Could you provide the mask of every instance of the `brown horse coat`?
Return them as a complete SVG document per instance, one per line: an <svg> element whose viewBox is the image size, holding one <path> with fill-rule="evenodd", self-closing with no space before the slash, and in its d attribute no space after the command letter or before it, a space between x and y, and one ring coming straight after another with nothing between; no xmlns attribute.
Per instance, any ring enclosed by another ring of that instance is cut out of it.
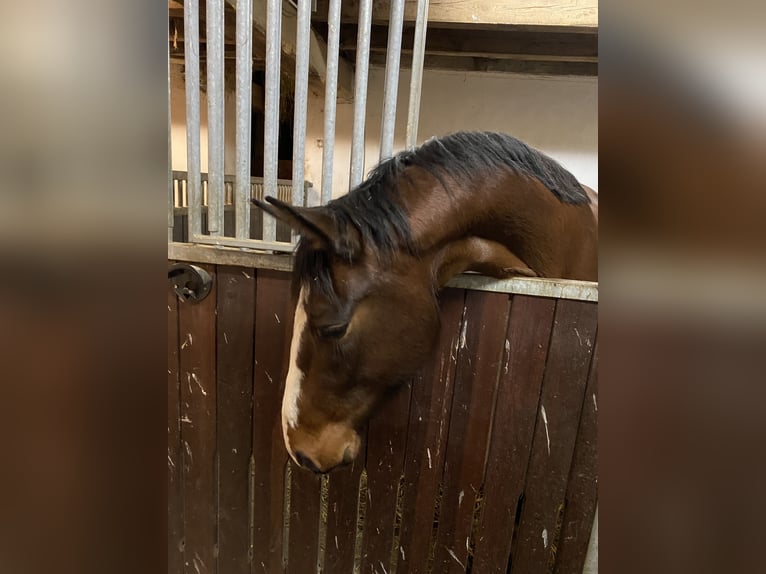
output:
<svg viewBox="0 0 766 574"><path fill-rule="evenodd" d="M272 198L258 206L297 229L302 235L295 257L296 315L282 411L283 431L287 450L296 462L316 472L324 472L357 456L361 441L356 430L390 393L419 370L434 348L439 328L438 291L453 275L470 270L497 277L528 276L597 280L597 196L553 160L508 135L483 132L465 132L430 141L414 151L403 152L381 163L366 181L346 195L320 208L293 207Z"/></svg>

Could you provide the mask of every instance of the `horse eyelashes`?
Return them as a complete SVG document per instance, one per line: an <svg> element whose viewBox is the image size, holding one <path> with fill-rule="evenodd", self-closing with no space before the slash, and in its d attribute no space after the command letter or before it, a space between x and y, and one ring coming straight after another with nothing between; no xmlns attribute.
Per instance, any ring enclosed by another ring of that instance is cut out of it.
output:
<svg viewBox="0 0 766 574"><path fill-rule="evenodd" d="M345 335L348 325L347 323L343 324L334 325L319 327L318 329L318 333L321 337L326 338L339 338Z"/></svg>

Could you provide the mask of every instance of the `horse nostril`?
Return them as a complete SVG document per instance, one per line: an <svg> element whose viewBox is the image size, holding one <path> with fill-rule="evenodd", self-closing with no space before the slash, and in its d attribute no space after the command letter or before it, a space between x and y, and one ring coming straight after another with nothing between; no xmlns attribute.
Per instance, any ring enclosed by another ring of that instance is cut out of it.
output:
<svg viewBox="0 0 766 574"><path fill-rule="evenodd" d="M296 451L295 456L298 463L305 468L310 470L315 473L320 473L322 472L314 462L307 456L300 451Z"/></svg>

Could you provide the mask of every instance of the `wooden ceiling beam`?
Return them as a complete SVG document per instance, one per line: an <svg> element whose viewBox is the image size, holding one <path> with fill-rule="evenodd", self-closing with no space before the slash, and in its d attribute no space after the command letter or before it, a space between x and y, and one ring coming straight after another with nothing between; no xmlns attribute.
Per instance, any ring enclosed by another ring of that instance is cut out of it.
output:
<svg viewBox="0 0 766 574"><path fill-rule="evenodd" d="M493 31L429 29L426 42L426 54L444 56L453 55L506 59L549 60L596 62L598 58L598 35L584 34L544 33L525 31ZM371 48L373 52L385 51L387 44L387 27L374 26L371 32ZM341 29L341 49L352 52L356 50L356 25L343 25ZM414 31L411 27L404 30L402 45L403 53L412 52Z"/></svg>
<svg viewBox="0 0 766 574"><path fill-rule="evenodd" d="M579 29L579 31L596 30L598 26L598 0L510 0L502 2L491 2L480 0L429 0L428 28L453 25L486 26L532 26L566 30ZM373 0L373 23L387 23L390 9L390 0ZM359 0L344 0L341 10L343 23L352 23L358 21ZM315 20L326 22L329 0L317 0L317 9L314 15ZM405 0L405 21L414 21L416 17L417 0Z"/></svg>
<svg viewBox="0 0 766 574"><path fill-rule="evenodd" d="M438 70L518 74L548 76L580 76L593 77L598 75L598 64L591 62L565 61L539 61L472 57L445 55L426 55L423 66L427 69ZM371 53L370 66L384 67L386 58L384 53ZM411 68L411 54L402 54L401 63L401 68Z"/></svg>
<svg viewBox="0 0 766 574"><path fill-rule="evenodd" d="M533 54L520 52L518 53L504 53L500 54L492 52L463 52L432 50L426 50L426 56L444 56L456 58L475 58L505 60L540 61L557 62L577 62L598 63L598 57L584 56L550 55ZM381 47L371 47L371 53L375 54L380 53L386 54L386 49ZM411 58L413 51L412 49L402 49L401 53ZM355 47L352 47L345 50L351 53L355 52Z"/></svg>

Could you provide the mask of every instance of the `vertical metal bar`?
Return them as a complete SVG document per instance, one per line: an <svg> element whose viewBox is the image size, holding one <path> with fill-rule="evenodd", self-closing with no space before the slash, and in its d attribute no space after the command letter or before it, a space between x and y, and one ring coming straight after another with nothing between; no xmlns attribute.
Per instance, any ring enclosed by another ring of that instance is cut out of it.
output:
<svg viewBox="0 0 766 574"><path fill-rule="evenodd" d="M184 6L184 38L186 89L187 168L188 218L189 237L201 234L201 207L202 203L201 182L200 143L200 95L199 40L198 20L199 16L199 0L186 0Z"/></svg>
<svg viewBox="0 0 766 574"><path fill-rule="evenodd" d="M417 137L422 85L422 80L424 61L428 10L429 0L418 0L415 34L414 39L410 86L408 117L406 133L406 149L413 149L417 144Z"/></svg>
<svg viewBox="0 0 766 574"><path fill-rule="evenodd" d="M170 62L170 45L168 41L167 52L168 92L168 103L167 110L168 118L167 122L168 134L168 155L167 159L168 181L168 242L172 242L173 238L174 216L175 197L174 188L174 183L172 173L172 158L171 125L171 85Z"/></svg>
<svg viewBox="0 0 766 574"><path fill-rule="evenodd" d="M395 126L398 85L400 66L400 57L404 10L404 0L392 0L390 10L386 70L384 90L384 100L381 132L380 159L382 160L392 156Z"/></svg>
<svg viewBox="0 0 766 574"><path fill-rule="evenodd" d="M224 227L223 221L224 213L224 159L225 139L224 124L225 120L224 107L224 9L223 0L207 0L207 75L208 117L208 229L210 234L216 236L223 235Z"/></svg>
<svg viewBox="0 0 766 574"><path fill-rule="evenodd" d="M325 92L322 173L321 201L323 205L332 200L333 166L336 120L337 90L339 51L340 19L341 0L330 0L328 11L328 34L326 79Z"/></svg>
<svg viewBox="0 0 766 574"><path fill-rule="evenodd" d="M311 8L312 0L298 0L296 47L294 121L293 142L293 157L291 203L297 206L303 205L306 129L307 113L308 72ZM292 235L293 242L297 239L294 229Z"/></svg>
<svg viewBox="0 0 766 574"><path fill-rule="evenodd" d="M235 238L240 239L250 238L250 166L251 144L252 76L252 0L238 0L236 15L236 164L234 191L235 215Z"/></svg>
<svg viewBox="0 0 766 574"><path fill-rule="evenodd" d="M359 7L357 48L355 72L355 84L352 141L350 176L350 188L352 189L361 183L363 176L365 153L365 129L369 60L372 13L372 0L360 0Z"/></svg>
<svg viewBox="0 0 766 574"><path fill-rule="evenodd" d="M279 95L281 47L281 0L267 0L267 26L265 76L265 88L264 173L264 196L277 197L278 152L279 126ZM276 241L276 221L270 216L264 213L263 222L263 241Z"/></svg>

